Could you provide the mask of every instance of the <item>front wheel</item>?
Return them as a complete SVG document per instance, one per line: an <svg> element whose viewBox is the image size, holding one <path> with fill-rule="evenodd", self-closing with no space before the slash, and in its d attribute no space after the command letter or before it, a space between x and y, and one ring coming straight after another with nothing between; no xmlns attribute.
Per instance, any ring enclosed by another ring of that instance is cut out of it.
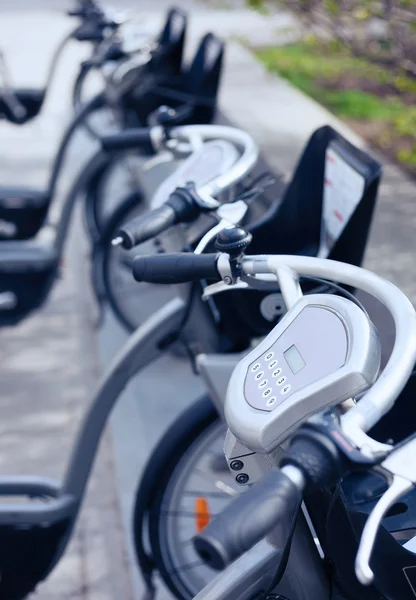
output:
<svg viewBox="0 0 416 600"><path fill-rule="evenodd" d="M102 275L103 289L107 300L113 312L122 325L130 332L134 331L148 317L172 299L173 295L169 285L160 286L137 282L133 279L132 268L134 258L139 254L155 254L158 250L157 241L150 240L130 250L125 250L119 246L115 248L111 243L122 225L134 218L145 213L148 209L140 193L132 193L117 209L109 221L105 231L95 251L95 260L99 262Z"/></svg>
<svg viewBox="0 0 416 600"><path fill-rule="evenodd" d="M192 538L205 527L214 516L222 511L242 490L229 472L223 452L223 448L226 426L220 419L210 399L206 396L185 411L163 437L162 441L153 453L137 491L134 512L134 524L135 544L139 565L152 565L160 574L168 587L177 598L191 600L217 574L199 558L192 545ZM149 537L152 556L150 562L143 563L143 537ZM154 492L147 495L147 502L143 500L143 489L153 489L149 482L153 482ZM148 523L148 536L144 536L144 523Z"/></svg>

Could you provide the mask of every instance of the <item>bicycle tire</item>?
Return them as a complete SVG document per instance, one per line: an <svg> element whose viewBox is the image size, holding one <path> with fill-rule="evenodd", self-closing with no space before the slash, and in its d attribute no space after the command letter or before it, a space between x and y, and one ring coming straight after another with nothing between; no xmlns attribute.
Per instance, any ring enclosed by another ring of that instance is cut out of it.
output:
<svg viewBox="0 0 416 600"><path fill-rule="evenodd" d="M91 65L87 65L83 64L78 73L73 87L72 94L72 106L75 112L79 111L83 103L81 100L82 93L82 89L86 78L91 69Z"/></svg>
<svg viewBox="0 0 416 600"><path fill-rule="evenodd" d="M164 520L159 517L164 514L163 506L172 483L189 457L195 457L194 451L202 441L202 448L210 435L218 435L223 439L226 429L209 397L205 396L194 403L179 416L164 435L152 454L137 488L133 513L133 524L134 542L138 563L147 582L151 580L151 572L156 568L169 590L180 600L191 600L198 590L191 588L185 577L179 577L176 569L171 570L174 559L171 555L170 560L166 560L166 538L163 526ZM143 539L149 539L151 556L144 551ZM221 450L221 456L224 460L223 465L231 479L226 463ZM147 526L148 536L144 533ZM216 572L212 571L212 577Z"/></svg>
<svg viewBox="0 0 416 600"><path fill-rule="evenodd" d="M142 194L140 182L137 175L133 181L129 172L128 161L135 159L135 155L131 152L127 154L121 152L108 155L108 162L97 174L93 181L89 191L89 198L94 226L95 230L99 236L103 235L114 213L123 202L127 195L135 194L137 203L142 201L138 198L142 196ZM137 165L137 173L141 170Z"/></svg>
<svg viewBox="0 0 416 600"><path fill-rule="evenodd" d="M83 65L80 70L75 81L72 93L72 105L76 115L86 103L82 99L82 92L88 77L96 68L91 65ZM103 135L110 132L104 130L104 131L92 124L90 119L84 119L82 126L89 136L98 141ZM110 110L105 104L91 114L96 115L101 111L106 110Z"/></svg>
<svg viewBox="0 0 416 600"><path fill-rule="evenodd" d="M75 114L77 114L84 104L82 100L82 90L85 84L86 79L91 72L92 66L90 65L82 65L80 70L77 76L73 87L72 96L72 103L73 109ZM99 133L92 127L87 119L85 119L82 124L82 127L87 131L89 135L95 139L99 138Z"/></svg>
<svg viewBox="0 0 416 600"><path fill-rule="evenodd" d="M142 194L134 190L113 213L97 246L95 259L101 261L102 279L103 287L108 304L121 325L130 333L136 329L148 316L173 297L168 286L160 286L156 287L151 284L140 284L134 281L130 264L135 256L141 252L146 253L153 253L157 251L152 240L129 251L124 251L121 247L114 248L111 243L120 228L120 226L138 214L148 209L144 204ZM152 295L157 288L158 298L150 297L151 303L145 302L146 294ZM113 270L116 265L118 271Z"/></svg>

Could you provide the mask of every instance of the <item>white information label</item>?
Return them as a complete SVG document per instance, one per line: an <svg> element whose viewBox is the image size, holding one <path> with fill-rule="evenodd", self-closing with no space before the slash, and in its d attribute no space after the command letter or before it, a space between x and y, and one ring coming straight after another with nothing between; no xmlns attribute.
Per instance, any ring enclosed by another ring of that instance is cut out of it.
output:
<svg viewBox="0 0 416 600"><path fill-rule="evenodd" d="M323 207L319 256L324 258L328 256L332 248L347 224L362 197L365 185L365 181L364 177L348 164L333 148L329 147L326 152Z"/></svg>
<svg viewBox="0 0 416 600"><path fill-rule="evenodd" d="M412 538L409 541L404 544L404 548L413 553L416 554L416 536Z"/></svg>

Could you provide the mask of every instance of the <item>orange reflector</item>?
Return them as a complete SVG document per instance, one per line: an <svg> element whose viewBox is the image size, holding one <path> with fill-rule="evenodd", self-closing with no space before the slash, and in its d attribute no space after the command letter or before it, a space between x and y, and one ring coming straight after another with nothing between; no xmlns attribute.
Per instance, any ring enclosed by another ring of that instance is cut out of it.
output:
<svg viewBox="0 0 416 600"><path fill-rule="evenodd" d="M209 524L210 520L210 513L208 504L207 500L203 497L198 497L195 501L195 513L196 525L197 533L199 533Z"/></svg>

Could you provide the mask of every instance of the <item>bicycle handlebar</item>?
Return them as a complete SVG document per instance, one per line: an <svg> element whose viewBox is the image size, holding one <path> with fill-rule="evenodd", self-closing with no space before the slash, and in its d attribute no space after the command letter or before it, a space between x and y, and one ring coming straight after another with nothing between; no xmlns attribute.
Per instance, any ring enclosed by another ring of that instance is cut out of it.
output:
<svg viewBox="0 0 416 600"><path fill-rule="evenodd" d="M275 274L285 301L296 301L297 276L306 276L335 281L369 293L386 306L393 318L395 325L395 337L393 349L387 363L377 380L355 405L341 417L341 426L346 435L358 448L373 443L373 449L381 446L364 433L373 426L390 410L409 379L416 361L416 314L413 305L404 293L393 284L373 273L360 267L332 260L301 256L281 255L244 256L240 266L242 276L256 276L260 279ZM165 255L166 261L169 255Z"/></svg>
<svg viewBox="0 0 416 600"><path fill-rule="evenodd" d="M130 221L118 231L117 236L113 241L113 245L120 245L126 249L130 249L162 233L177 222L177 215L173 207L166 202L164 205L145 214L141 215Z"/></svg>
<svg viewBox="0 0 416 600"><path fill-rule="evenodd" d="M251 136L242 130L231 127L215 125L189 125L170 128L166 132L160 124L153 127L132 129L108 136L102 137L101 142L104 151L121 150L138 147L150 147L153 154L164 142L171 144L175 142L179 144L184 142L191 153L195 147L199 147L204 141L219 139L228 141L242 149L242 153L235 163L227 172L220 175L197 190L201 196L216 196L241 180L248 173L257 162L259 151L257 146Z"/></svg>
<svg viewBox="0 0 416 600"><path fill-rule="evenodd" d="M338 282L366 292L378 299L389 311L395 323L395 338L393 350L387 363L377 380L356 405L345 413L341 420L343 431L360 447L372 439L363 434L376 424L384 414L388 412L405 386L413 370L416 359L416 314L413 305L404 293L393 284L372 272L356 266L331 260L301 256L278 255L266 255L262 256L247 256L243 259L242 270L245 275L267 274L272 273L277 275L284 296L286 287L278 272L287 267L300 276L310 276ZM293 279L289 284L293 284Z"/></svg>
<svg viewBox="0 0 416 600"><path fill-rule="evenodd" d="M208 210L211 208L199 198L191 186L183 188L177 188L163 205L131 220L118 231L116 238L112 240L113 245L120 245L126 249L130 249L162 233L175 224L189 222L195 220L203 210Z"/></svg>
<svg viewBox="0 0 416 600"><path fill-rule="evenodd" d="M288 466L279 471L271 471L257 484L246 492L238 497L203 530L194 540L194 547L201 558L210 566L215 569L222 569L265 537L272 529L278 525L283 528L282 537L288 537L293 527L293 522L297 515L302 498L301 485L296 485L287 474Z"/></svg>
<svg viewBox="0 0 416 600"><path fill-rule="evenodd" d="M101 143L104 151L121 150L134 147L140 144L152 144L155 149L164 139L175 140L179 143L185 139L190 146L199 147L204 140L213 139L224 139L232 142L243 149L242 153L228 171L216 177L208 183L196 189L190 184L184 187L177 188L170 196L163 206L129 222L121 228L113 242L114 245L121 245L124 249L129 249L161 233L173 225L180 222L188 222L197 218L201 212L218 209L219 204L213 197L239 181L248 173L257 161L258 150L251 137L241 130L229 127L197 125L191 126L176 127L169 130L167 139L164 133L164 129L160 126L149 128L130 130L102 138ZM163 209L164 205L171 208Z"/></svg>
<svg viewBox="0 0 416 600"><path fill-rule="evenodd" d="M220 276L218 271L216 254L204 254L198 255L191 253L173 253L175 254L140 256L135 258L133 266L133 275L136 281L160 284L168 284L183 283L205 279L213 279L218 280Z"/></svg>
<svg viewBox="0 0 416 600"><path fill-rule="evenodd" d="M307 487L312 489L334 484L348 471L349 463L333 441L325 434L306 423L293 437L288 451L281 461L282 467L279 471L271 471L257 484L239 497L194 539L194 547L202 558L215 568L223 568L267 535L277 526L279 541L282 547L288 543L294 530L294 525L302 499L303 491Z"/></svg>
<svg viewBox="0 0 416 600"><path fill-rule="evenodd" d="M115 134L109 135L102 137L100 141L103 150L107 152L127 150L137 148L143 149L147 154L153 154L152 133L151 128L146 127L144 128L138 128L122 131Z"/></svg>
<svg viewBox="0 0 416 600"><path fill-rule="evenodd" d="M192 145L193 140L197 140L199 144L205 141L219 139L228 141L243 150L236 162L227 171L208 183L197 189L200 196L216 196L238 182L249 173L258 160L259 150L252 137L247 133L237 128L218 125L187 125L175 127L169 130L169 139L183 140Z"/></svg>
<svg viewBox="0 0 416 600"><path fill-rule="evenodd" d="M362 268L332 260L299 256L260 255L243 257L239 263L240 275L246 282L255 277L260 279L275 275L288 308L294 305L301 294L298 282L299 275L335 281L367 292L382 302L392 315L395 325L394 347L389 359L379 377L357 403L338 419L338 430L330 418L327 423L321 414L319 419L306 421L292 438L290 448L281 463L283 467L279 472L273 471L255 486L239 497L221 514L212 521L194 541L195 548L203 560L216 569L222 568L259 541L278 525L277 533L290 538L292 529L305 487L312 488L333 485L345 474L354 469L370 469L388 455L382 466L396 477L398 488L386 493L364 533L357 558L356 571L363 583L371 582L371 571L368 564L377 526L386 510L398 496L416 485L414 475L404 477L403 464L412 467L413 463L409 458L414 452L414 439L394 454L391 446L377 442L365 434L391 408L407 382L416 360L416 313L410 301L400 289L377 275ZM175 272L181 273L181 282L205 278L206 263L201 260L205 257L190 255L185 269L180 263L182 255L164 255L160 260L153 278L151 257L136 259L142 280L169 279L175 281ZM207 255L207 260L214 275L214 265L224 280L227 269L228 253L215 256ZM238 414L228 410L225 406L225 417L232 431ZM406 452L404 460L399 452Z"/></svg>

